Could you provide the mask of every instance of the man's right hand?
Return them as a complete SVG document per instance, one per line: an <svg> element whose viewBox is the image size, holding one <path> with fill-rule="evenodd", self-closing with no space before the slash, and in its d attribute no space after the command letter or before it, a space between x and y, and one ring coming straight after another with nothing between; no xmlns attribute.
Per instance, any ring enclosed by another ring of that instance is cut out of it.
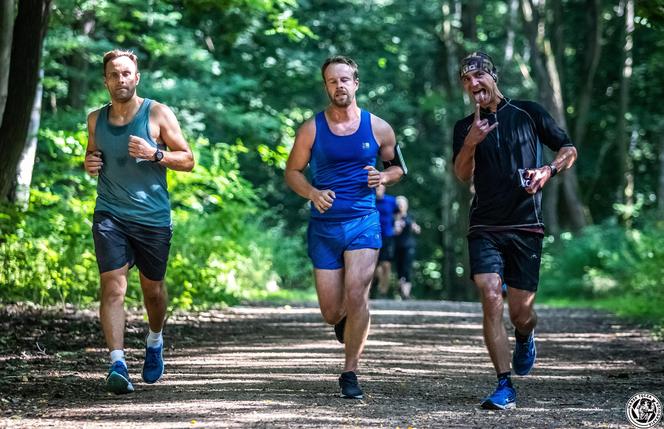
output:
<svg viewBox="0 0 664 429"><path fill-rule="evenodd" d="M477 102L474 119L470 129L463 143L472 147L476 146L483 141L486 137L492 130L498 126L498 122L493 123L495 124L489 125L488 119L481 119L480 114L480 104Z"/></svg>
<svg viewBox="0 0 664 429"><path fill-rule="evenodd" d="M84 166L86 171L90 176L94 177L98 176L99 173L102 168L103 164L102 157L101 159L102 153L97 150L87 153L84 162Z"/></svg>
<svg viewBox="0 0 664 429"><path fill-rule="evenodd" d="M312 193L311 197L309 198L319 212L323 213L329 209L332 205L335 198L336 198L335 193L331 190L319 190L315 189Z"/></svg>

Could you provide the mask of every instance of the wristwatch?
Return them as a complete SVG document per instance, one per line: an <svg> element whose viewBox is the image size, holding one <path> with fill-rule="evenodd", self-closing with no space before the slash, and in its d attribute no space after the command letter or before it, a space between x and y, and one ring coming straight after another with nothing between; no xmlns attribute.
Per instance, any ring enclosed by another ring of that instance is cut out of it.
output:
<svg viewBox="0 0 664 429"><path fill-rule="evenodd" d="M556 167L552 162L550 165L549 163L549 167L551 170L551 177L553 177L558 173L558 169Z"/></svg>
<svg viewBox="0 0 664 429"><path fill-rule="evenodd" d="M161 161L162 160L164 155L162 151L158 148L157 148L155 153L154 153L152 162L154 162L156 163Z"/></svg>

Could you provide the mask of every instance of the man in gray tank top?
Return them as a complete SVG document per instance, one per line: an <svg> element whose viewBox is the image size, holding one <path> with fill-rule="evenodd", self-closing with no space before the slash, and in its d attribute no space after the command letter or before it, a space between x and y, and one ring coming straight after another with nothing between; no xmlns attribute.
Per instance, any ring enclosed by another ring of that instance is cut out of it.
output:
<svg viewBox="0 0 664 429"><path fill-rule="evenodd" d="M193 155L182 133L176 117L167 106L137 95L136 88L140 80L136 55L129 51L113 50L105 54L103 59L104 81L112 102L88 115L88 143L84 166L89 175L98 178L96 203L92 229L101 281L100 319L105 338L110 351L111 365L106 381L108 390L117 394L129 393L134 391L126 365L123 346L125 321L124 304L129 269L134 265L138 266L149 326L142 377L146 383L154 383L161 378L164 370L162 330L167 306L167 293L164 281L172 232L169 197L166 180L166 170L191 171L194 165Z"/></svg>

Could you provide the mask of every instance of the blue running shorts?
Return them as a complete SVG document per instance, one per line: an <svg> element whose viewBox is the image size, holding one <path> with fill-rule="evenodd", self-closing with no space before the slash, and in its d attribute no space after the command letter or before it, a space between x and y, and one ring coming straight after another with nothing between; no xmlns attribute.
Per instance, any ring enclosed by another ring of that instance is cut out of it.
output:
<svg viewBox="0 0 664 429"><path fill-rule="evenodd" d="M308 243L308 254L316 269L339 269L344 267L343 256L345 251L369 248L374 249L380 249L382 245L379 215L376 210L373 213L346 221L325 221L310 219L307 233Z"/></svg>

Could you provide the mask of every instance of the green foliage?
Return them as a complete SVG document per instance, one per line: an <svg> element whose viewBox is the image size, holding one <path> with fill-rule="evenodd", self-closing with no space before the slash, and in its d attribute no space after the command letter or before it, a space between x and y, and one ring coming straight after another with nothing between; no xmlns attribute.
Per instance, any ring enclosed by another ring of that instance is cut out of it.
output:
<svg viewBox="0 0 664 429"><path fill-rule="evenodd" d="M266 208L249 183L239 175L238 154L247 151L241 143L210 145L207 140L200 138L194 144L198 165L191 174L169 172L169 180L173 204L174 232L166 281L173 306L180 308L198 308L237 302L241 299L278 294L282 287L305 289L311 285L310 272L299 236L287 237L281 226L267 226ZM99 278L91 232L91 221L94 204L96 182L84 173L82 166L86 134L81 131L69 132L44 129L39 136L44 145L40 146L29 210L23 214L9 205L0 211L0 259L2 266L0 273L0 301L7 302L28 300L42 304L66 303L87 304L97 300ZM127 295L129 303L141 303L140 288L134 274Z"/></svg>
<svg viewBox="0 0 664 429"><path fill-rule="evenodd" d="M540 295L543 300L577 300L586 303L595 301L601 302L603 306L619 313L660 324L664 324L664 290L661 285L664 274L664 223L660 220L650 220L642 223L637 229L627 229L613 222L586 228L580 235L563 234L559 243L549 242L543 256Z"/></svg>
<svg viewBox="0 0 664 429"><path fill-rule="evenodd" d="M92 248L88 230L96 183L81 170L85 133L81 125L86 112L108 101L101 71L102 52L117 47L136 51L142 76L138 94L163 102L173 109L187 135L196 137L198 168L191 174L171 174L175 228L169 281L178 305L190 306L217 296L230 302L275 281L288 289L311 283L303 242L307 211L304 201L284 186L282 171L298 126L328 103L320 82L319 64L330 54L348 54L359 62L361 83L357 102L392 124L410 169L409 177L389 192L407 195L423 232L418 238L414 294L435 299L450 293L449 281L463 287L468 275L463 221L467 218L467 199L451 174L451 138L454 122L471 111L456 82L455 61L467 50L482 49L493 55L500 72L500 88L508 97L537 99L539 77L527 60L533 58L519 12L506 2L440 2L333 0L322 2L287 0L54 0L44 51L44 92L41 135L30 212L22 214L3 209L1 244L17 259L49 262L58 275L73 279L64 262L59 266L35 250L36 243L73 254L72 263L81 264L82 253ZM579 141L577 172L583 201L595 221L604 223L601 230L588 229L572 247L564 237L546 248L557 257L545 259L543 271L555 280L556 296L609 296L648 263L636 251L648 238L638 240L609 222L620 215L637 222L654 211L659 197L662 85L653 85L652 77L664 74L661 1L636 4L631 97L627 120L634 179L634 205L616 199L618 183L616 145L625 19L614 3L601 1L602 53L592 87L591 111L584 141ZM550 25L557 5L566 12L547 30L560 74L569 132L574 134L580 94L586 84L591 25L586 3L567 1L542 3ZM58 299L72 287L51 278L50 269L19 281L28 288L29 281L51 281L47 299ZM74 240L57 234L73 234L67 227L84 231ZM90 297L96 286L82 286ZM561 226L566 223L561 206ZM653 285L650 276L642 284ZM256 272L246 272L252 263Z"/></svg>

